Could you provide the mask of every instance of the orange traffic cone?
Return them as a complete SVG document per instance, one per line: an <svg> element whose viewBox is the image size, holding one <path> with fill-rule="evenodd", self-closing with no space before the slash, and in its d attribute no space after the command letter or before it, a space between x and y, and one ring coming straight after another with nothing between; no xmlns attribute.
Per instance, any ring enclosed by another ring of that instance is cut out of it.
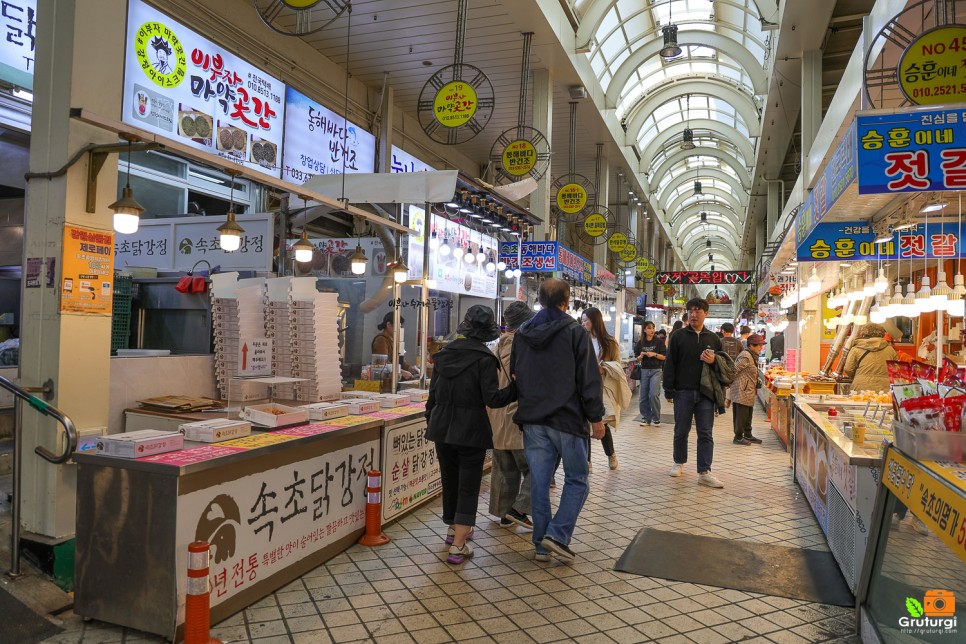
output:
<svg viewBox="0 0 966 644"><path fill-rule="evenodd" d="M210 603L209 562L210 548L208 542L202 541L196 541L188 545L188 563L185 614L185 644L221 644L220 640L210 638Z"/></svg>
<svg viewBox="0 0 966 644"><path fill-rule="evenodd" d="M384 545L390 542L390 538L381 531L381 471L369 471L368 478L366 517L366 533L360 538L359 543L366 546L377 546Z"/></svg>

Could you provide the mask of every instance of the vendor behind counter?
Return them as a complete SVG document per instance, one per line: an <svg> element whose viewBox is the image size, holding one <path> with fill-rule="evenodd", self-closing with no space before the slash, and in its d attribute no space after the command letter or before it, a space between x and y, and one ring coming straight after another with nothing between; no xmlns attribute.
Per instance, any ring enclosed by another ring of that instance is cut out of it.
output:
<svg viewBox="0 0 966 644"><path fill-rule="evenodd" d="M866 391L885 392L889 391L890 383L887 366L887 362L899 359L898 353L885 338L886 330L882 325L870 323L862 327L848 354L843 374L852 377L851 391L856 392Z"/></svg>
<svg viewBox="0 0 966 644"><path fill-rule="evenodd" d="M394 314L391 310L385 314L382 323L376 326L381 332L373 338L371 345L371 350L373 355L385 355L391 364L394 354L395 356L394 337L394 326L393 321ZM401 376L404 381L410 379L417 374L419 370L406 361L404 355L400 353L400 366L402 370ZM402 336L402 326L405 320L400 316L400 336Z"/></svg>

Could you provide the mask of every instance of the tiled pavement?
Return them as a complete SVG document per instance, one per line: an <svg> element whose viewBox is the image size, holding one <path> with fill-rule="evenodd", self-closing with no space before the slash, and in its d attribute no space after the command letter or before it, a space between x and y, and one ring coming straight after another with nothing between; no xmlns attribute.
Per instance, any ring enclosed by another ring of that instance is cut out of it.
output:
<svg viewBox="0 0 966 644"><path fill-rule="evenodd" d="M384 530L393 540L382 548L353 547L322 566L215 627L212 634L223 641L316 643L362 641L431 644L437 642L659 642L712 644L739 641L769 643L856 641L853 610L777 597L613 572L613 564L639 529L643 527L826 550L824 537L792 478L787 454L758 411L755 433L764 440L763 446L733 446L729 413L717 421L714 472L725 484L723 491L697 486L694 465L694 434L691 439L690 461L683 478L669 478L672 426L669 413L661 427L639 427L635 419L636 399L614 437L621 468L611 472L600 445L594 444L590 494L571 545L579 557L573 565L534 562L528 533L509 531L481 513L476 530L475 557L459 568L446 564L438 498ZM85 623L71 613L63 615L66 632L47 641L68 643L162 641L153 636L96 622ZM488 481L485 477L480 509L485 512L488 502ZM557 498L561 484L551 494Z"/></svg>

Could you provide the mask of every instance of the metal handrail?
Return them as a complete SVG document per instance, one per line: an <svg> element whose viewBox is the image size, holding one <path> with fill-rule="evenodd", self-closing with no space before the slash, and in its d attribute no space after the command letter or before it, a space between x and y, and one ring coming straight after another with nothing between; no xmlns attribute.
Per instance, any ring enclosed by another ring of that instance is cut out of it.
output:
<svg viewBox="0 0 966 644"><path fill-rule="evenodd" d="M49 462L55 464L63 464L70 459L77 446L77 432L72 420L57 408L31 394L29 389L21 388L4 377L0 377L0 388L6 389L16 397L21 399L43 415L52 417L60 423L65 429L67 440L66 450L62 454L58 455L41 446L37 446L34 452ZM40 391L45 391L41 388L33 390Z"/></svg>

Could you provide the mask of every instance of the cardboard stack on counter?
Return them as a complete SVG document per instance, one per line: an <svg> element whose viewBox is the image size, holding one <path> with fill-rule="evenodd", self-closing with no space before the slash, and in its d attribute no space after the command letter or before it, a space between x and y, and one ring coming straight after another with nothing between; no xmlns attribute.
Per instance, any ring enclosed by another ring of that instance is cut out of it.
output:
<svg viewBox="0 0 966 644"><path fill-rule="evenodd" d="M265 282L263 278L239 280L236 272L212 274L212 319L215 349L215 373L221 400L246 401L267 398L268 392L266 385L260 383L231 381L239 370L238 358L240 338L262 338L265 332L264 307Z"/></svg>
<svg viewBox="0 0 966 644"><path fill-rule="evenodd" d="M281 277L267 280L268 305L265 326L265 337L273 339L272 370L273 375L278 376L293 377L293 366L291 348L291 324L290 320L292 307L289 293L293 277ZM274 385L273 397L284 400L295 400L295 389L293 384Z"/></svg>
<svg viewBox="0 0 966 644"><path fill-rule="evenodd" d="M315 278L293 278L291 286L291 307L290 312L291 334L292 376L304 380L295 384L295 399L307 402L337 400L342 387L342 367L339 352L338 309L338 293L318 293Z"/></svg>

